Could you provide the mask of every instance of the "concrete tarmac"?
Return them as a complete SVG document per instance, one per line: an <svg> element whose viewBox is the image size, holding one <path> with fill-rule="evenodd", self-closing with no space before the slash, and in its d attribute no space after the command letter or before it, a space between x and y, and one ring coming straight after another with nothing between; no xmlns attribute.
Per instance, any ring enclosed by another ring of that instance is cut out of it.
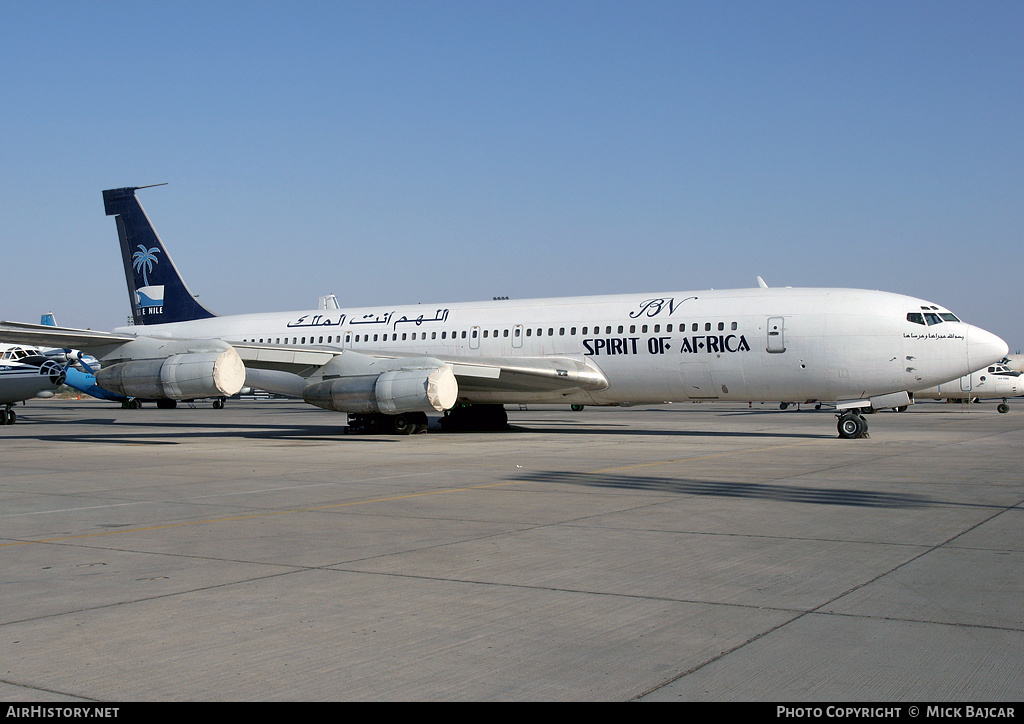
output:
<svg viewBox="0 0 1024 724"><path fill-rule="evenodd" d="M486 700L881 702L1012 702L1024 699L1024 472L1024 404L1012 400L1010 414L997 414L994 402L970 406L927 403L869 417L869 439L839 440L833 412L721 403L607 408L510 408L511 432L344 435L345 416L289 401L230 401L226 407L126 410L97 401L34 400L17 408L19 423L0 428L0 700L11 702Z"/></svg>

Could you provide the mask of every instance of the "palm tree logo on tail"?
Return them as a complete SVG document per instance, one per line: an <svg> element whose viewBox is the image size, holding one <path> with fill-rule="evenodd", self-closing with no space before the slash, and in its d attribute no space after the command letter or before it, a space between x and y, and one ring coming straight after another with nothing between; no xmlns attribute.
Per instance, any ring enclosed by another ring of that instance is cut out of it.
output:
<svg viewBox="0 0 1024 724"><path fill-rule="evenodd" d="M154 266L160 262L155 255L161 251L159 247L147 248L141 244L136 248L140 249L132 255L133 267L137 273L141 273L143 278L143 286L136 289L136 300L139 307L161 307L163 303L163 285L150 286L148 280L148 273L153 271Z"/></svg>

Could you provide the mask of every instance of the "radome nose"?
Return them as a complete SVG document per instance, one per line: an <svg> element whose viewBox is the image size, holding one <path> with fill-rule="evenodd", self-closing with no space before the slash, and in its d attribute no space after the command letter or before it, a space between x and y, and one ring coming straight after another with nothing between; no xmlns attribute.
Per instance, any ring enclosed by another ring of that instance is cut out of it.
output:
<svg viewBox="0 0 1024 724"><path fill-rule="evenodd" d="M973 371L1003 359L1008 354L1008 344L999 337L979 327L969 326L967 345L969 368Z"/></svg>

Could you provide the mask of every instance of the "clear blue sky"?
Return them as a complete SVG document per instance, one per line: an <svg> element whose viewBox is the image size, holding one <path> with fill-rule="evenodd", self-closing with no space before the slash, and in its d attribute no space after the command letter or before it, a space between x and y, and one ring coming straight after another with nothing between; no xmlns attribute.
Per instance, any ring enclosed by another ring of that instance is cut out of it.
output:
<svg viewBox="0 0 1024 724"><path fill-rule="evenodd" d="M129 310L114 222L102 214L104 188L170 182L138 194L194 293L216 313L307 309L330 292L345 306L755 286L757 274L776 286L844 286L898 291L929 299L1004 337L1013 351L1024 347L1020 302L1024 238L1024 3L1016 1L697 2L417 1L407 2L14 2L0 3L1 268L0 318L31 322L51 310L60 324L106 329L122 324Z"/></svg>

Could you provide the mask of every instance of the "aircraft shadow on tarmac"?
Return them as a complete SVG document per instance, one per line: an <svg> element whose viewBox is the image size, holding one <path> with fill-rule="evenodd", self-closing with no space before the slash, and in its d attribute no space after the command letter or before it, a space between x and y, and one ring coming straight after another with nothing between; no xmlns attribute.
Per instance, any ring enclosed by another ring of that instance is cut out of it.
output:
<svg viewBox="0 0 1024 724"><path fill-rule="evenodd" d="M249 439L290 439L316 441L358 440L399 441L406 436L356 433L347 435L345 423L331 424L300 422L282 424L250 423L230 421L202 422L192 419L144 418L138 416L131 420L108 418L84 418L73 422L82 432L46 435L36 426L58 423L42 415L20 417L25 426L18 429L31 434L18 435L47 441L110 442L142 442L142 438L151 436L166 440L239 437ZM721 431L693 429L647 429L614 424L567 419L561 420L514 421L504 430L445 432L437 427L437 420L431 420L430 435L503 434L531 434L700 437L727 438L767 438L816 439L837 437L828 427L817 433L790 433L778 431ZM103 433L95 433L96 428L105 428ZM13 431L3 437L16 437Z"/></svg>
<svg viewBox="0 0 1024 724"><path fill-rule="evenodd" d="M187 421L145 421L137 419L128 423L106 418L91 418L74 421L74 425L82 430L71 433L42 434L39 427L24 427L24 433L16 436L52 442L62 442L169 445L193 440L234 438L335 443L346 438L357 439L346 435L344 425L321 425L301 423L286 424L210 423ZM357 438L385 442L400 442L401 438L394 436L374 436ZM36 424L46 425L48 421L36 420ZM9 439L16 435L4 435Z"/></svg>
<svg viewBox="0 0 1024 724"><path fill-rule="evenodd" d="M920 495L871 492L852 489L835 489L773 484L708 481L650 476L639 476L609 473L593 473L562 471L533 471L514 478L519 481L568 484L596 488L669 493L675 495L687 495L754 499L823 505L835 505L880 508L921 508L942 503Z"/></svg>
<svg viewBox="0 0 1024 724"><path fill-rule="evenodd" d="M538 421L537 423L519 422L510 425L510 431L524 433L635 436L662 436L677 437L681 436L727 438L770 438L817 439L835 437L834 426L825 428L819 433L789 433L777 431L722 431L694 429L646 429L623 426L617 427L606 426L595 423L594 427L584 426L579 423L568 422L563 426L552 426L552 421Z"/></svg>

